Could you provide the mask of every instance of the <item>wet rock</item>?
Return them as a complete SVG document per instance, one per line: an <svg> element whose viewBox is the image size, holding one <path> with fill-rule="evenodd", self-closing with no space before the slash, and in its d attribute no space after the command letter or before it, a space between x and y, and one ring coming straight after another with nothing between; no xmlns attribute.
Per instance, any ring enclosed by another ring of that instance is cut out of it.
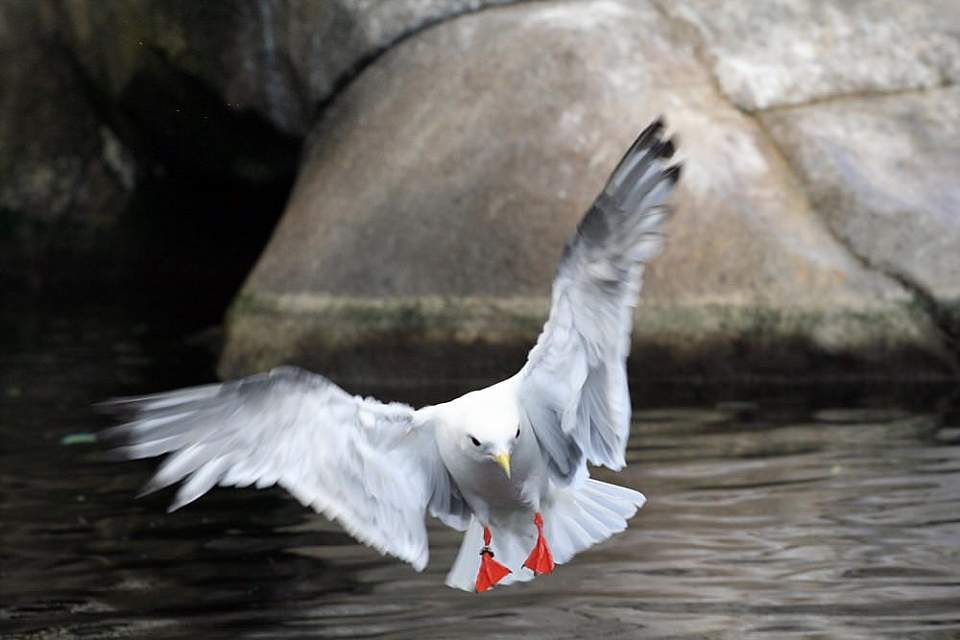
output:
<svg viewBox="0 0 960 640"><path fill-rule="evenodd" d="M145 0L141 2L102 2L98 0L54 0L63 37L85 71L109 95L117 99L138 75L153 75L158 57L164 65L199 80L233 110L254 110L285 134L300 135L309 129L319 104L331 96L366 61L397 40L429 24L451 16L511 0L325 0L289 0L202 2L191 0Z"/></svg>
<svg viewBox="0 0 960 640"><path fill-rule="evenodd" d="M300 176L283 220L233 308L221 371L229 376L288 360L325 367L352 366L364 348L374 357L370 374L384 373L379 348L398 344L442 356L441 344L496 346L522 354L540 329L553 272L563 244L635 133L661 112L678 132L686 168L667 252L650 270L635 333L635 350L666 370L702 371L705 352L720 371L736 366L801 368L869 352L868 359L909 352L923 359L938 348L921 319L900 305L909 297L897 283L865 268L838 243L810 205L802 186L760 125L730 104L700 61L687 29L649 3L602 0L576 3L537 3L493 10L447 22L407 40L379 59L333 102L311 137Z"/></svg>
<svg viewBox="0 0 960 640"><path fill-rule="evenodd" d="M886 97L837 99L803 107L775 110L763 115L763 121L797 173L819 214L826 220L835 235L874 268L904 275L941 300L960 300L960 217L960 184L957 172L960 165L960 91L957 87Z"/></svg>
<svg viewBox="0 0 960 640"><path fill-rule="evenodd" d="M793 0L717 3L710 0L658 0L664 11L677 20L691 25L699 32L705 54L724 93L740 107L752 111L777 106L803 103L830 96L930 88L960 81L960 4L953 0L934 0L907 3L896 0L853 0L841 2Z"/></svg>

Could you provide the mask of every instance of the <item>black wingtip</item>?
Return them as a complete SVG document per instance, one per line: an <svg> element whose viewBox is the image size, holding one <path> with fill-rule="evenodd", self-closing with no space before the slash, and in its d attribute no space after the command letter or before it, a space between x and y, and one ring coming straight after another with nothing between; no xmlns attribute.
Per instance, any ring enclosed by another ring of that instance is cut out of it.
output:
<svg viewBox="0 0 960 640"><path fill-rule="evenodd" d="M657 158L670 158L675 154L676 148L672 138L663 142L658 149Z"/></svg>
<svg viewBox="0 0 960 640"><path fill-rule="evenodd" d="M677 183L681 177L683 164L682 163L678 163L667 168L663 173L664 179L670 181L672 185Z"/></svg>
<svg viewBox="0 0 960 640"><path fill-rule="evenodd" d="M665 122L663 116L658 116L655 120L644 129L637 137L627 154L638 149L650 146L651 141L658 137L665 127Z"/></svg>
<svg viewBox="0 0 960 640"><path fill-rule="evenodd" d="M641 132L623 156L612 173L610 180L614 180L630 159L642 153L648 158L671 158L675 152L676 147L671 138L663 141L661 137L665 128L665 120L663 116L659 116Z"/></svg>
<svg viewBox="0 0 960 640"><path fill-rule="evenodd" d="M657 116L654 120L649 123L642 131L640 135L651 133L663 127L664 125L664 121L662 116Z"/></svg>
<svg viewBox="0 0 960 640"><path fill-rule="evenodd" d="M620 164L622 167L623 161L642 150L647 149L652 158L670 158L675 154L677 147L675 136L665 140L661 139L666 127L666 121L663 116L659 116L643 130L625 154Z"/></svg>

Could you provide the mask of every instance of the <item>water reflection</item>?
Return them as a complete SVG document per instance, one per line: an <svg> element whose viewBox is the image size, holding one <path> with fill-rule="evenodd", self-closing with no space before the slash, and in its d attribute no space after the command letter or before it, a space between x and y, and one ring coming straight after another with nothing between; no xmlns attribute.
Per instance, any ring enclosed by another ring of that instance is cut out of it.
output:
<svg viewBox="0 0 960 640"><path fill-rule="evenodd" d="M6 340L0 362L0 630L9 638L86 637L183 637L314 638L357 636L439 638L675 637L680 638L953 638L960 635L960 422L955 404L935 405L945 389L917 388L895 398L885 390L867 390L844 404L837 389L738 390L688 404L638 398L626 472L597 476L644 490L650 500L628 531L535 583L475 596L443 588L443 578L455 552L459 535L437 526L431 528L432 561L422 574L358 545L336 527L305 511L280 491L218 490L180 513L164 514L169 494L131 500L153 466L149 463L106 464L94 446L59 444L63 434L96 429L100 424L85 408L92 399L200 382L211 377L209 357L202 350L182 346L178 331L152 327L109 308L4 320ZM373 391L406 401L435 400L457 390L428 387Z"/></svg>

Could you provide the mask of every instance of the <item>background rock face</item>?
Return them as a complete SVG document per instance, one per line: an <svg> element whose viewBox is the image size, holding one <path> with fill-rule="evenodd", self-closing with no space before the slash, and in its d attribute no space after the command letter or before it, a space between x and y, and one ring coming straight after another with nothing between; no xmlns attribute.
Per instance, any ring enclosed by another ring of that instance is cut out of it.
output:
<svg viewBox="0 0 960 640"><path fill-rule="evenodd" d="M0 244L4 279L57 238L80 245L104 228L137 227L139 235L121 245L147 263L188 265L180 280L157 276L172 289L209 287L208 275L228 263L218 296L230 297L286 204L282 219L230 310L221 372L231 376L290 360L346 375L390 375L380 347L424 357L423 374L469 376L435 362L473 361L479 374L505 374L519 365L545 316L553 270L568 236L636 132L662 113L678 136L685 169L666 253L651 267L635 322L635 359L644 375L902 370L938 374L957 366L960 343L958 145L960 54L960 5L952 0L921 2L784 0L726 3L697 0L581 0L537 2L502 0L287 0L200 2L189 0L41 0L0 3L0 78L9 90L0 94ZM143 251L142 238L161 238Z"/></svg>

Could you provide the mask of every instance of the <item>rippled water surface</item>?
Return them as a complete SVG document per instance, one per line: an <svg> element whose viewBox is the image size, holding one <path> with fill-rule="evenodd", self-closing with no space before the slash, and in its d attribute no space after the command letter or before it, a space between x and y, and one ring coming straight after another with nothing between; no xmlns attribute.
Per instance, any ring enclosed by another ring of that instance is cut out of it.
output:
<svg viewBox="0 0 960 640"><path fill-rule="evenodd" d="M626 472L595 475L645 491L650 501L624 533L535 582L474 596L445 588L442 580L458 543L458 534L431 526L432 560L423 574L366 549L277 490L218 490L177 514L165 514L169 493L133 500L153 464L107 462L94 444L63 444L63 436L97 430L104 423L87 407L97 399L208 381L213 377L211 357L172 329L162 329L109 306L83 310L3 310L0 381L0 636L12 638L316 638L357 636L439 638L744 638L960 638L960 419L949 387L857 386L827 387L638 391ZM439 400L460 389L432 386L357 390L415 403Z"/></svg>

